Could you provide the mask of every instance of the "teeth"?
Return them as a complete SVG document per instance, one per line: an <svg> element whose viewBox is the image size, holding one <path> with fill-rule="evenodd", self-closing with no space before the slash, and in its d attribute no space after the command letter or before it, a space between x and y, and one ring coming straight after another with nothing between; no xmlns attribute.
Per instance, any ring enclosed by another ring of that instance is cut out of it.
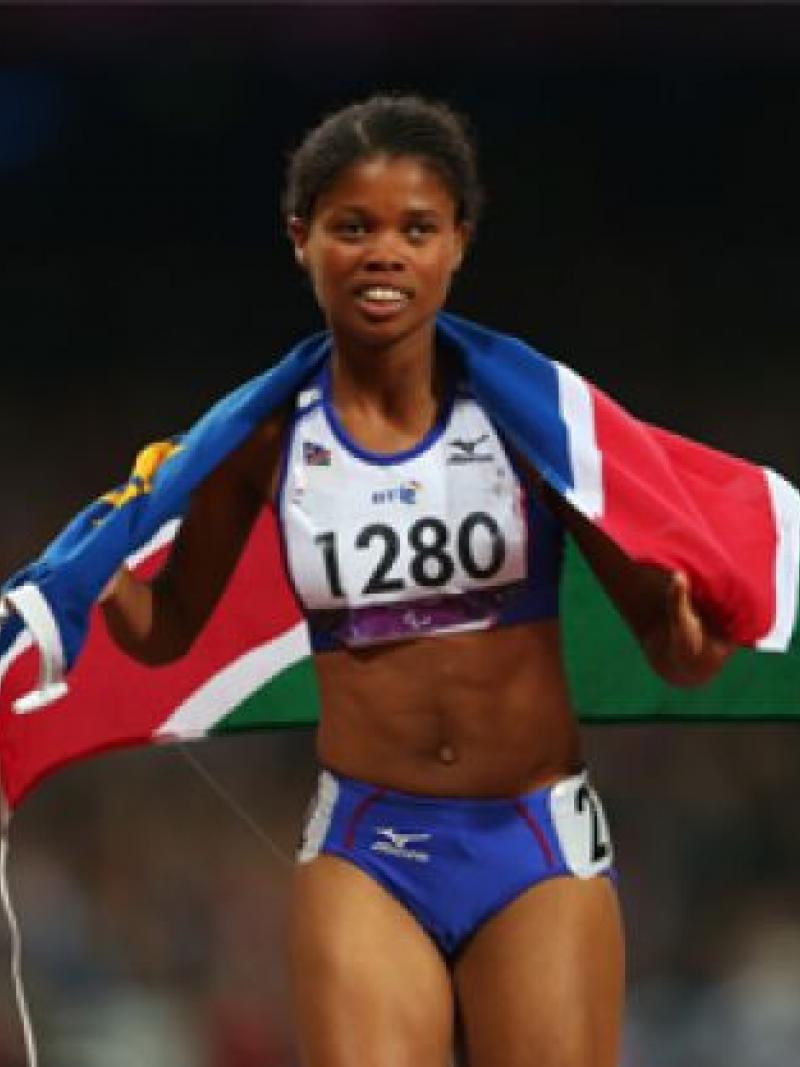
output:
<svg viewBox="0 0 800 1067"><path fill-rule="evenodd" d="M406 299L406 294L399 290L395 289L375 286L362 290L361 295L367 299L373 301L394 302Z"/></svg>

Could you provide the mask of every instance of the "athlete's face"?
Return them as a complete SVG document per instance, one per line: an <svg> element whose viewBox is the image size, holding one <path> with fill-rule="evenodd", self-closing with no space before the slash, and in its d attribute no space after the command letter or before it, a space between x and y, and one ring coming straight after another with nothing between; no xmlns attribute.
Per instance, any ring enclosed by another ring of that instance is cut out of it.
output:
<svg viewBox="0 0 800 1067"><path fill-rule="evenodd" d="M443 306L453 274L463 257L468 234L467 224L457 223L454 198L437 174L414 157L377 156L352 165L318 198L310 224L293 218L288 227L298 262L308 271L319 303L331 329L341 339L374 346L390 344L432 324L433 316Z"/></svg>

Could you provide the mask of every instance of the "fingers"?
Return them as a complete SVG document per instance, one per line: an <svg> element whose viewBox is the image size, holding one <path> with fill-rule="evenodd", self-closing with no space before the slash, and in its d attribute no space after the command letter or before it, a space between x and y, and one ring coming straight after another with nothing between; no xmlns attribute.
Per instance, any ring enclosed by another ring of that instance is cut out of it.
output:
<svg viewBox="0 0 800 1067"><path fill-rule="evenodd" d="M679 570L672 572L669 588L669 595L671 606L675 608L676 612L680 609L687 606L691 608L691 592L689 579L687 574Z"/></svg>
<svg viewBox="0 0 800 1067"><path fill-rule="evenodd" d="M735 645L708 624L692 601L690 580L684 571L675 571L672 575L668 594L670 616L677 638L683 642L691 655L704 658L711 663L722 664L735 649Z"/></svg>
<svg viewBox="0 0 800 1067"><path fill-rule="evenodd" d="M668 592L670 625L676 644L681 647L692 657L699 656L703 650L705 636L703 623L692 602L688 578L684 572L676 571L672 576Z"/></svg>

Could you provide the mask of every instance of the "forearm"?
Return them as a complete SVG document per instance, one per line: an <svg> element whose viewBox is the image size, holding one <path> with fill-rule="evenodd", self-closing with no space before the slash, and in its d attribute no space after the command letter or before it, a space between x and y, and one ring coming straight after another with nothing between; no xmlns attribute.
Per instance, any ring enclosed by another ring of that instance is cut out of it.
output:
<svg viewBox="0 0 800 1067"><path fill-rule="evenodd" d="M635 562L595 526L553 494L548 494L551 506L562 518L603 588L636 637L651 667L664 680L675 686L699 686L713 678L733 651L733 647L693 603L687 576Z"/></svg>
<svg viewBox="0 0 800 1067"><path fill-rule="evenodd" d="M130 657L149 666L163 665L178 659L187 652L193 640L178 601L165 583L151 583L140 581L124 568L114 578L101 599L100 604L108 632L115 644Z"/></svg>
<svg viewBox="0 0 800 1067"><path fill-rule="evenodd" d="M717 674L732 650L692 602L688 580L685 575L635 563L616 549L620 558L608 560L611 553L603 552L590 561L599 579L634 634L651 668L665 681L674 686L691 687L703 685Z"/></svg>

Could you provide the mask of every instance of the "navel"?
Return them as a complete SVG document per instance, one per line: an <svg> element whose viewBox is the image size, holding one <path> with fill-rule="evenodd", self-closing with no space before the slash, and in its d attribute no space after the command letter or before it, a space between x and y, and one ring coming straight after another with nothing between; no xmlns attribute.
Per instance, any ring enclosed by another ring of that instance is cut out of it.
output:
<svg viewBox="0 0 800 1067"><path fill-rule="evenodd" d="M447 765L454 764L457 760L457 754L454 748L448 744L444 744L439 747L438 753L438 757L441 762Z"/></svg>

